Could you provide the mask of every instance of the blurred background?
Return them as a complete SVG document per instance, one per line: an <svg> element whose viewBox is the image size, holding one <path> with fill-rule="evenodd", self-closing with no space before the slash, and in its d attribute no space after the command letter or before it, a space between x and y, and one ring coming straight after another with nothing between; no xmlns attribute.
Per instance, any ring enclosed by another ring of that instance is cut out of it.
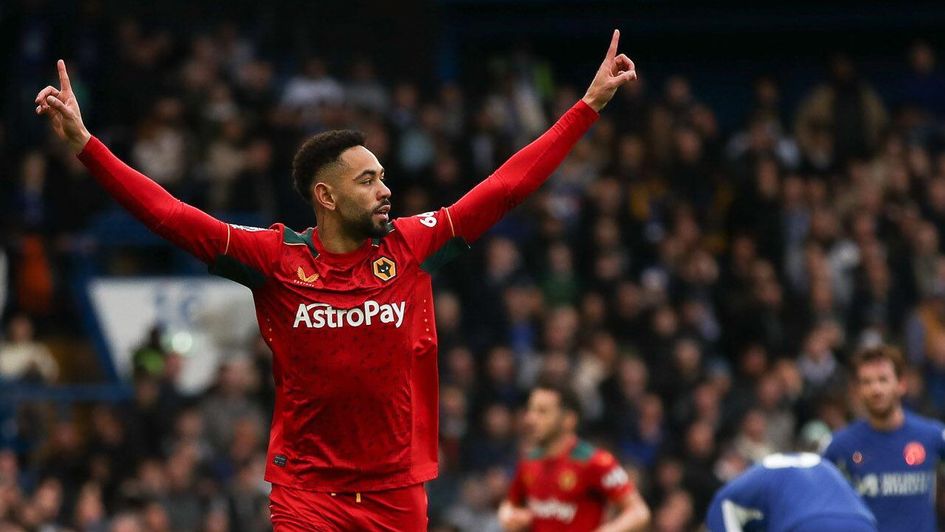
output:
<svg viewBox="0 0 945 532"><path fill-rule="evenodd" d="M559 0L275 2L151 2L11 0L0 5L2 95L0 106L0 296L0 531L268 531L267 485L262 479L272 404L271 355L259 336L248 289L209 277L204 266L153 236L112 203L33 112L36 91L55 82L55 60L66 58L88 128L123 158L184 200L230 222L265 227L278 220L299 231L313 224L314 215L290 187L290 158L302 139L327 128L358 127L388 171L395 215L411 215L449 204L546 128L584 93L616 26L622 30L621 49L635 61L641 80L621 90L548 184L435 279L441 369L440 478L428 485L433 530L496 531L495 514L521 449L520 416L528 389L541 376L576 389L584 409L583 435L617 454L654 510L654 531L695 530L715 489L762 455L803 443L820 445L859 413L849 393L846 360L858 347L888 340L906 351L909 408L940 419L945 412L945 76L942 62L945 10L941 2L797 1L744 4L738 2Z"/></svg>

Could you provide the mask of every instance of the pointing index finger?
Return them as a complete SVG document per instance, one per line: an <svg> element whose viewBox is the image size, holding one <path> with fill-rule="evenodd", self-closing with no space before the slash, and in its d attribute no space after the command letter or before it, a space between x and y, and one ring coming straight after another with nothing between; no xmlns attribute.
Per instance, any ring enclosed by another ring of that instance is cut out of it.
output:
<svg viewBox="0 0 945 532"><path fill-rule="evenodd" d="M615 29L612 38L607 54L606 58L610 60L614 58L618 47L618 43L620 34L618 29Z"/></svg>
<svg viewBox="0 0 945 532"><path fill-rule="evenodd" d="M60 89L63 91L71 91L71 85L64 61L61 58L57 63L58 72L61 86Z"/></svg>

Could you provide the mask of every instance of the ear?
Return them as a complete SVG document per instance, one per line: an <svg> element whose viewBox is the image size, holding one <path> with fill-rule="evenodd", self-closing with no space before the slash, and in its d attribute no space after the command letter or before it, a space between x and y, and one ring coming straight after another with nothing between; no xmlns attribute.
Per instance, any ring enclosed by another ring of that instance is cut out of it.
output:
<svg viewBox="0 0 945 532"><path fill-rule="evenodd" d="M312 193L313 197L313 202L316 207L320 206L328 210L336 210L336 203L331 186L323 182L319 182L314 185Z"/></svg>

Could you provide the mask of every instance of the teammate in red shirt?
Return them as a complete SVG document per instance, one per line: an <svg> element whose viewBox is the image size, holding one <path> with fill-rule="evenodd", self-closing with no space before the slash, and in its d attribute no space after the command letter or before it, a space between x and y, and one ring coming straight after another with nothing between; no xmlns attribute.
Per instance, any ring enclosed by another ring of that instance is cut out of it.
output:
<svg viewBox="0 0 945 532"><path fill-rule="evenodd" d="M649 524L650 510L623 468L611 454L579 439L576 434L579 417L579 404L572 391L552 386L539 385L530 394L525 420L532 449L519 465L511 485L508 496L499 508L499 520L504 529L512 531L529 530L534 532L583 531L613 532L642 530ZM620 513L612 520L602 525L605 508L612 503Z"/></svg>
<svg viewBox="0 0 945 532"><path fill-rule="evenodd" d="M584 97L539 138L519 152L452 206L411 217L390 220L390 191L384 183L384 168L364 144L363 134L352 131L331 131L311 137L297 152L293 165L294 186L314 208L319 226L298 233L278 223L266 229L227 224L170 196L162 187L120 161L84 127L64 62L58 61L60 88L46 87L36 96L37 114L48 116L57 135L66 141L107 192L149 228L208 264L211 272L236 280L252 289L261 333L273 352L276 397L268 451L266 479L273 484L271 503L273 525L279 531L325 529L417 530L426 528L426 498L422 483L437 476L437 346L430 272L474 241L544 182L597 117L619 86L637 77L631 60L617 51L619 33L615 31L607 54Z"/></svg>

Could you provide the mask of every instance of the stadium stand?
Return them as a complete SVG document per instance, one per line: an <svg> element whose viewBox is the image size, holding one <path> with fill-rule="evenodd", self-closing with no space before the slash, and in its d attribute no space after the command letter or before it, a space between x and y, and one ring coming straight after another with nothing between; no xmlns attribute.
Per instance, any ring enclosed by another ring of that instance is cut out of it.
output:
<svg viewBox="0 0 945 532"><path fill-rule="evenodd" d="M432 530L497 531L496 507L505 495L519 450L519 414L530 386L540 377L574 387L583 404L585 437L613 451L630 470L652 509L655 531L689 530L700 523L715 490L766 454L792 449L797 434L840 429L856 414L847 394L846 360L857 347L888 340L902 346L909 357L907 406L938 419L945 413L945 77L933 45L919 41L897 49L878 80L858 56L837 53L824 58L824 75L801 88L767 64L734 91L747 99L718 113L682 69L657 78L636 58L642 81L623 90L546 186L474 247L472 257L444 269L436 280L441 382L441 477L428 485ZM72 156L47 138L42 121L29 118L31 97L55 75L49 13L25 7L16 28L0 143L8 172L0 182L0 302L5 324L0 354L0 530L268 531L268 487L262 479L273 390L269 352L254 330L235 357L225 357L208 390L185 394L176 385L182 358L158 323L133 354L131 377L125 381L102 355L82 294L91 276L205 275L198 264L149 235L105 197ZM396 215L417 214L452 201L543 129L580 97L554 58L524 49L488 62L489 84L434 83L387 76L381 56L338 60L329 52L287 60L258 36L251 18L181 30L84 12L88 24L71 33L73 77L90 127L120 155L179 197L230 222L265 226L277 220L303 230L314 218L290 187L290 156L304 136L335 127L359 127L388 171Z"/></svg>

